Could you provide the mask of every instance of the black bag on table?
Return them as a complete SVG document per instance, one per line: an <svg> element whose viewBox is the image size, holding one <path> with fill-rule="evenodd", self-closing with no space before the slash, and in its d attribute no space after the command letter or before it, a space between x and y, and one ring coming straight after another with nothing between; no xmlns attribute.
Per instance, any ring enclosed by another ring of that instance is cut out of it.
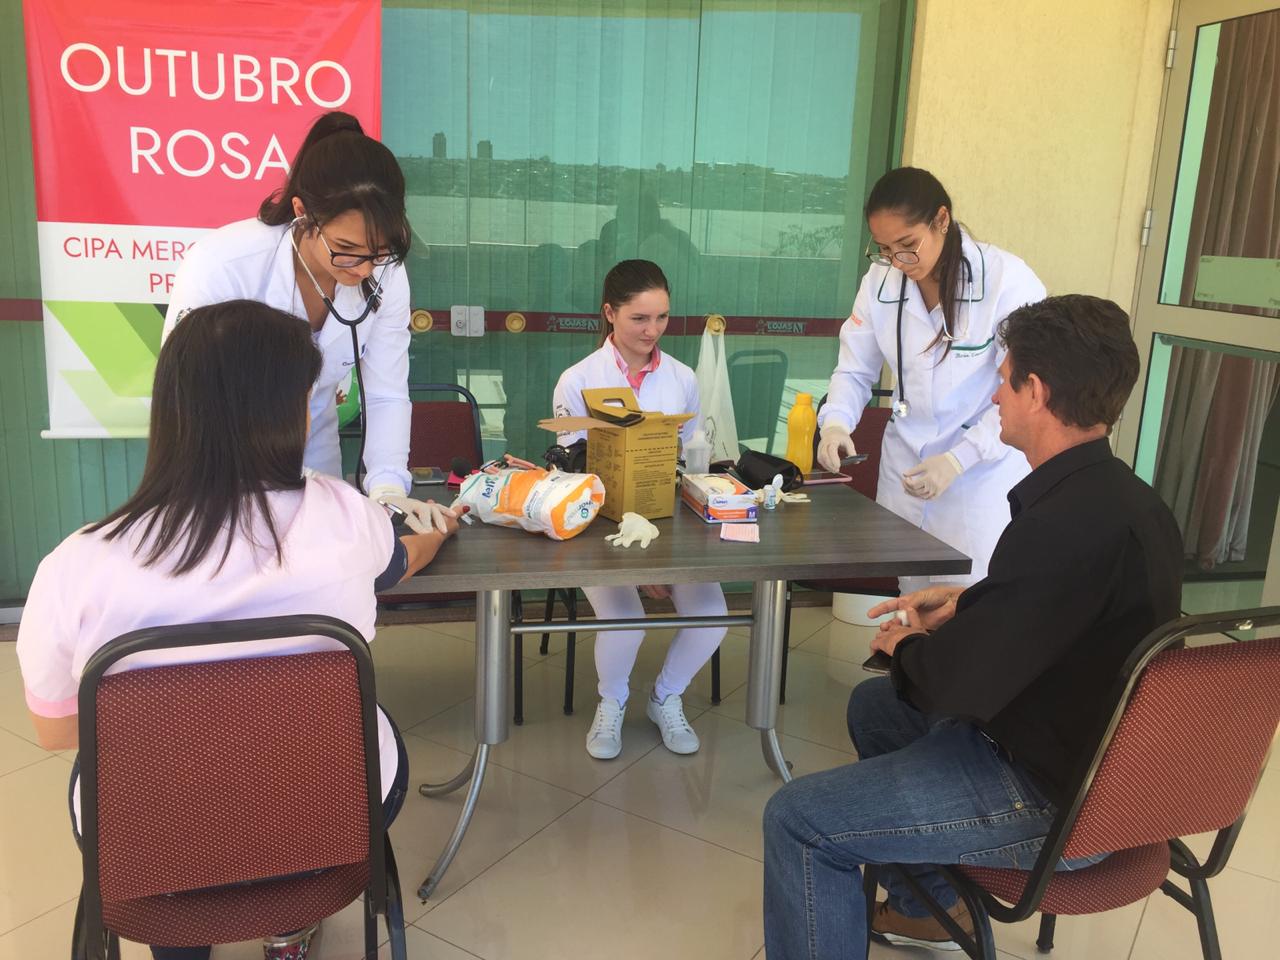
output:
<svg viewBox="0 0 1280 960"><path fill-rule="evenodd" d="M757 490L772 482L774 476L781 475L783 482L782 490L787 493L803 486L803 476L797 465L788 460L766 453L745 449L734 467L734 471L742 481L753 490Z"/></svg>

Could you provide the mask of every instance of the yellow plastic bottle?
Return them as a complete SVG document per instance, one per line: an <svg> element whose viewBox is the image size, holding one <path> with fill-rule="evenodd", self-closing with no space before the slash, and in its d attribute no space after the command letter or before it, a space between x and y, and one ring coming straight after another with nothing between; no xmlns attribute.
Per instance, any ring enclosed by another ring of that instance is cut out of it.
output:
<svg viewBox="0 0 1280 960"><path fill-rule="evenodd" d="M802 474L811 473L813 465L813 440L817 425L817 418L812 402L812 396L807 393L799 393L788 417L788 441L785 458L798 466Z"/></svg>

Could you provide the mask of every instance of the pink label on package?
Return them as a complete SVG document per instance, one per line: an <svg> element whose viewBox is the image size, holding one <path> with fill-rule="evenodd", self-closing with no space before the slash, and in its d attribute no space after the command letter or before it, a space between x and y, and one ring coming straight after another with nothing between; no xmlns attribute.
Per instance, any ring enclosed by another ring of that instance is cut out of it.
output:
<svg viewBox="0 0 1280 960"><path fill-rule="evenodd" d="M759 527L755 524L734 523L736 524L722 524L720 531L720 538L726 541L747 542L756 543L760 541Z"/></svg>

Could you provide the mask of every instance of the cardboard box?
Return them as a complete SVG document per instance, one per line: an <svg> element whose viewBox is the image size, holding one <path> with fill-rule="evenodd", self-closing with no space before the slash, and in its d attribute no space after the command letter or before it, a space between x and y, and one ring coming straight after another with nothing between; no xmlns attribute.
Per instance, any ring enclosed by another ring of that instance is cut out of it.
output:
<svg viewBox="0 0 1280 960"><path fill-rule="evenodd" d="M542 428L559 433L587 430L587 470L599 476L607 494L600 513L607 518L620 522L623 513L632 512L651 520L673 516L675 504L676 466L679 448L679 427L694 416L690 414L673 415L641 411L634 393L630 388L603 388L582 391L589 417L560 417L538 421Z"/></svg>
<svg viewBox="0 0 1280 960"><path fill-rule="evenodd" d="M757 519L757 506L754 492L736 479L725 474L685 474L682 479L681 497L685 504L707 523L754 523ZM725 492L725 483L732 484L731 489Z"/></svg>

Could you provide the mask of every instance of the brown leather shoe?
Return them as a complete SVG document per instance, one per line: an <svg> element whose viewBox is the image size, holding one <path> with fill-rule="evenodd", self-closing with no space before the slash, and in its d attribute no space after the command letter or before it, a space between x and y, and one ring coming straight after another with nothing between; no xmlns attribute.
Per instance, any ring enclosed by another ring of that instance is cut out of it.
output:
<svg viewBox="0 0 1280 960"><path fill-rule="evenodd" d="M891 908L887 900L877 903L872 924L872 937L892 945L915 945L942 951L958 951L962 948L951 938L951 934L932 915L921 918L908 917ZM970 936L974 936L974 924L963 901L959 901L947 913Z"/></svg>

